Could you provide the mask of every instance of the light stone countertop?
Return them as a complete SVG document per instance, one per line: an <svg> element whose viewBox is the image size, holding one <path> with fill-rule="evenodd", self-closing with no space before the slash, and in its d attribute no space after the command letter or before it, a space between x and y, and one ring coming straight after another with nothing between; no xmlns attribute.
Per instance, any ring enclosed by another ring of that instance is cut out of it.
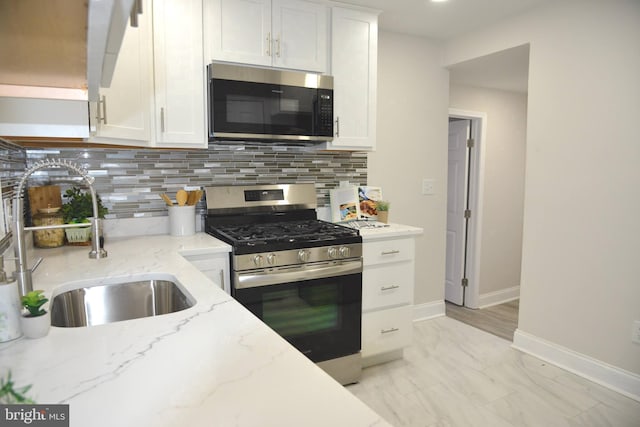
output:
<svg viewBox="0 0 640 427"><path fill-rule="evenodd" d="M423 234L423 229L421 228L400 224L391 223L386 227L366 227L360 228L360 233L364 242L393 238L398 238L416 236Z"/></svg>
<svg viewBox="0 0 640 427"><path fill-rule="evenodd" d="M174 279L197 301L193 307L177 313L81 328L52 328L46 337L33 340L23 338L0 344L0 377L10 370L17 386L34 385L28 394L40 403L70 403L70 425L75 427L130 426L388 426L385 421L249 312L181 256L211 253L225 254L230 250L227 245L203 233L192 236L178 237L163 235L108 239L105 246L109 253L107 259L88 260L89 247L69 247L36 250L29 257L30 262L38 256L45 258L34 274L34 289L43 289L49 298L61 292L90 283L98 284L153 275L159 275Z"/></svg>

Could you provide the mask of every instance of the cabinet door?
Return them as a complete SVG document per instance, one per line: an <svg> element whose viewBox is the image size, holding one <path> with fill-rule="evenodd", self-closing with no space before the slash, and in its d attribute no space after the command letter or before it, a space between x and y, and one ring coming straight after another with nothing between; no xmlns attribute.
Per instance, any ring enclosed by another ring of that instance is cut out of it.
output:
<svg viewBox="0 0 640 427"><path fill-rule="evenodd" d="M332 69L331 73L334 77L334 107L335 133L331 148L356 149L375 149L376 127L377 41L377 16L368 13L336 7L332 9L332 43L331 47Z"/></svg>
<svg viewBox="0 0 640 427"><path fill-rule="evenodd" d="M206 20L205 33L208 61L213 60L270 66L272 62L271 55L272 40L271 25L271 0L208 0L205 5L205 14Z"/></svg>
<svg viewBox="0 0 640 427"><path fill-rule="evenodd" d="M219 285L225 291L230 294L229 259L227 252L222 254L205 254L185 256L185 258L208 277L213 282Z"/></svg>
<svg viewBox="0 0 640 427"><path fill-rule="evenodd" d="M328 9L325 5L296 0L274 0L272 9L273 65L278 67L320 72L327 72L327 57Z"/></svg>
<svg viewBox="0 0 640 427"><path fill-rule="evenodd" d="M202 0L155 0L153 4L154 34L154 61L156 141L158 146L206 148L207 142L205 127L205 66L203 56L202 27Z"/></svg>
<svg viewBox="0 0 640 427"><path fill-rule="evenodd" d="M151 31L152 27L149 3L145 2L143 6L144 13L139 16L138 27L129 26L126 30L120 51L117 60L110 88L99 88L101 103L91 103L90 121L95 128L95 134L90 138L91 142L115 142L102 140L102 138L113 138L127 141L114 141L119 144L127 144L144 146L150 144L152 130L151 111L153 103L153 87L151 55L152 46Z"/></svg>

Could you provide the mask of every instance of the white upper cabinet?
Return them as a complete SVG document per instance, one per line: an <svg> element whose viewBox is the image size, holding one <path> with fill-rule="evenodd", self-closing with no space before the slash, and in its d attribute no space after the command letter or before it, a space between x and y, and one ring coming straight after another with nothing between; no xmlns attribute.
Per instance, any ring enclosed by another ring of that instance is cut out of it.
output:
<svg viewBox="0 0 640 427"><path fill-rule="evenodd" d="M350 150L374 150L376 142L376 96L377 74L377 15L361 11L334 7L332 11L332 33L331 56L332 62L331 73L334 78L334 140L327 144L327 148Z"/></svg>
<svg viewBox="0 0 640 427"><path fill-rule="evenodd" d="M138 27L128 27L121 46L110 87L99 89L99 103L90 102L90 122L94 131L93 135L89 140L93 142L114 143L109 139L118 139L117 143L124 145L148 145L152 139L152 131L151 110L153 103L153 84L151 59L152 41L152 29L151 14L147 8L149 3L145 2L143 6L144 13L138 17Z"/></svg>
<svg viewBox="0 0 640 427"><path fill-rule="evenodd" d="M271 49L271 0L205 0L205 20L206 24L204 30L205 43L209 60L216 60L270 66L272 62Z"/></svg>
<svg viewBox="0 0 640 427"><path fill-rule="evenodd" d="M91 104L90 120L94 130L91 142L148 147L207 148L206 121L205 70L202 35L202 0L155 0L143 2L143 14L138 17L138 27L129 27L126 31L110 87L100 89L100 102Z"/></svg>
<svg viewBox="0 0 640 427"><path fill-rule="evenodd" d="M207 148L205 116L205 67L203 55L202 24L202 0L154 0L153 5L155 105L154 109L156 146Z"/></svg>
<svg viewBox="0 0 640 427"><path fill-rule="evenodd" d="M205 0L205 47L209 60L222 61L321 72L327 72L328 9L326 5L299 0Z"/></svg>
<svg viewBox="0 0 640 427"><path fill-rule="evenodd" d="M297 0L274 0L272 9L273 47L273 65L278 67L319 72L327 72L328 8L323 5Z"/></svg>

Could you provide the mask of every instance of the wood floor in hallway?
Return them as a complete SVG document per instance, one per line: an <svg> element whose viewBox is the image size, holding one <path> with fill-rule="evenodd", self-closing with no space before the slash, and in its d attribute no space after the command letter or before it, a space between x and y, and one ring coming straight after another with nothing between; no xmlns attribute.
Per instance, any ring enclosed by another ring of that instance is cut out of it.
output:
<svg viewBox="0 0 640 427"><path fill-rule="evenodd" d="M519 299L517 299L505 303L481 309L472 309L458 306L452 303L446 302L446 315L457 320L513 342L513 336L518 324Z"/></svg>

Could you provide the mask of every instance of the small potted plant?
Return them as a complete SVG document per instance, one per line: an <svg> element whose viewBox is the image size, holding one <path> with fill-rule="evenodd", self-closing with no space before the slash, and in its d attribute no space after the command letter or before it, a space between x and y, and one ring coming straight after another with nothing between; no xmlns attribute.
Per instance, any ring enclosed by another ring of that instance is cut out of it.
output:
<svg viewBox="0 0 640 427"><path fill-rule="evenodd" d="M17 404L35 404L35 401L28 397L27 394L31 388L31 384L23 387L18 387L12 379L11 371L9 370L6 375L6 378L0 378L0 404L4 405Z"/></svg>
<svg viewBox="0 0 640 427"><path fill-rule="evenodd" d="M64 222L68 224L77 223L90 223L89 218L93 216L93 210L91 194L83 191L78 187L75 186L65 191L63 195L65 201L62 206L62 213ZM86 227L65 229L65 233L69 244L87 245L90 240L91 234L91 227ZM103 205L100 197L96 194L99 218L103 218L108 211Z"/></svg>
<svg viewBox="0 0 640 427"><path fill-rule="evenodd" d="M386 223L388 222L388 213L390 205L391 204L387 201L381 200L376 201L377 220L381 222Z"/></svg>
<svg viewBox="0 0 640 427"><path fill-rule="evenodd" d="M21 304L28 311L23 314L20 320L23 335L28 338L39 338L47 335L50 327L50 313L41 307L49 300L43 295L43 290L34 290L21 297Z"/></svg>

